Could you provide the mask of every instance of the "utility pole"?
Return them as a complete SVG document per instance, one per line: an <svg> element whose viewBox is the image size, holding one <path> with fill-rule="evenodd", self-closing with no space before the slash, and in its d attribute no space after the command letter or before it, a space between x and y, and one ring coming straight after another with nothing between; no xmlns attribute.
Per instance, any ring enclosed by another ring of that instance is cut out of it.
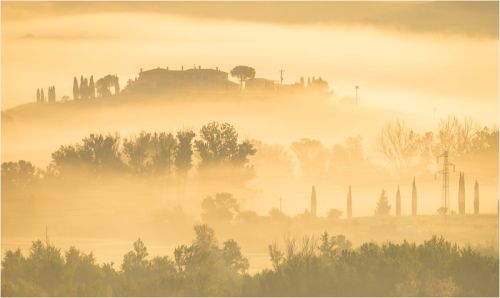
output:
<svg viewBox="0 0 500 298"><path fill-rule="evenodd" d="M437 157L437 162L439 162L439 158L443 158L443 166L442 170L437 173L442 175L442 197L441 208L443 208L444 214L448 214L450 210L449 205L449 172L450 174L449 168L453 166L453 173L455 170L455 165L449 162L449 160L448 151L443 151L445 152L441 155Z"/></svg>
<svg viewBox="0 0 500 298"><path fill-rule="evenodd" d="M356 104L357 106L359 102L358 97L358 91L359 87L357 84L355 87L355 96Z"/></svg>

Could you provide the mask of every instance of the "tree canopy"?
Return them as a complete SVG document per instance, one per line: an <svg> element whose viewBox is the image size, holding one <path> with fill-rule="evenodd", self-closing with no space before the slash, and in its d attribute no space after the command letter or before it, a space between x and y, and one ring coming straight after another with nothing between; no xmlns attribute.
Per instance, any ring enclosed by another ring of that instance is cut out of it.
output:
<svg viewBox="0 0 500 298"><path fill-rule="evenodd" d="M235 67L230 71L231 76L238 78L240 82L240 87L242 88L243 87L243 83L250 79L252 79L255 77L255 73L256 73L254 68L247 66L240 65Z"/></svg>

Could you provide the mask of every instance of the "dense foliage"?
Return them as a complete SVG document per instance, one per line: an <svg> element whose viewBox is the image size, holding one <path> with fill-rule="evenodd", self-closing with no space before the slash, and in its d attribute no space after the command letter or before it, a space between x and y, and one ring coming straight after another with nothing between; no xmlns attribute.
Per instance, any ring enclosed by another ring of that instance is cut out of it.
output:
<svg viewBox="0 0 500 298"><path fill-rule="evenodd" d="M55 175L63 175L76 169L81 173L81 171L88 171L99 174L116 171L132 173L140 175L153 174L175 174L180 177L184 177L191 168L195 151L200 155L199 167L205 167L210 165L227 166L234 170L245 168L248 162L248 157L256 153L254 146L247 141L238 144L238 134L231 124L213 122L201 127L199 138L195 140L195 133L190 130L181 130L176 134L161 132L150 133L144 132L130 138L123 139L118 135L111 135L93 134L83 139L81 143L73 145L62 146L52 154L52 162L48 172Z"/></svg>
<svg viewBox="0 0 500 298"><path fill-rule="evenodd" d="M248 261L241 253L240 246L232 239L219 246L213 230L205 225L195 226L196 237L190 245L182 245L176 248L172 258L165 256L148 257L147 248L140 239L135 242L132 250L125 255L120 270L115 269L111 264L96 264L93 255L84 253L72 247L63 255L60 250L48 242L34 241L27 258L19 250L6 252L2 262L2 277L1 286L3 296L498 296L498 258L486 257L469 248L460 248L441 238L434 237L420 245L405 242L401 244L388 243L383 245L367 243L353 250L349 241L342 236L329 236L325 232L317 242L312 238L305 238L300 245L294 240L287 241L285 250L279 249L277 245L270 245L269 250L273 268L253 275L247 274Z"/></svg>

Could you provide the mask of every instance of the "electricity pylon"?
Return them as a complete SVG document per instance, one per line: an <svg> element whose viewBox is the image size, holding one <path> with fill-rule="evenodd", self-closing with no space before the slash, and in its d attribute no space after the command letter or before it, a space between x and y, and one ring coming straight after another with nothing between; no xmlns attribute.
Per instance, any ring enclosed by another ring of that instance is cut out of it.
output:
<svg viewBox="0 0 500 298"><path fill-rule="evenodd" d="M437 174L441 174L442 176L442 197L441 208L443 208L444 214L448 214L450 210L449 205L449 181L450 167L454 168L453 169L453 173L455 170L455 165L449 162L449 160L448 151L443 151L445 152L441 155L437 157L437 161L439 164L439 159L443 157L443 167L441 171L437 172Z"/></svg>

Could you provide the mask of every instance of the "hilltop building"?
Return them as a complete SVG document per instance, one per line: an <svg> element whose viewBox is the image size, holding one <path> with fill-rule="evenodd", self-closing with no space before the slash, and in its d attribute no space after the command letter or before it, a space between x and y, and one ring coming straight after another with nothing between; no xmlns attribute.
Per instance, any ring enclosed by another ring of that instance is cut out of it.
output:
<svg viewBox="0 0 500 298"><path fill-rule="evenodd" d="M239 88L237 83L232 82L228 80L228 73L222 71L217 68L213 69L205 69L194 67L190 69L172 70L168 68L159 68L144 71L140 71L138 78L129 82L124 91L126 93L150 93L170 91L195 91L199 90L208 91L219 91L236 90Z"/></svg>

